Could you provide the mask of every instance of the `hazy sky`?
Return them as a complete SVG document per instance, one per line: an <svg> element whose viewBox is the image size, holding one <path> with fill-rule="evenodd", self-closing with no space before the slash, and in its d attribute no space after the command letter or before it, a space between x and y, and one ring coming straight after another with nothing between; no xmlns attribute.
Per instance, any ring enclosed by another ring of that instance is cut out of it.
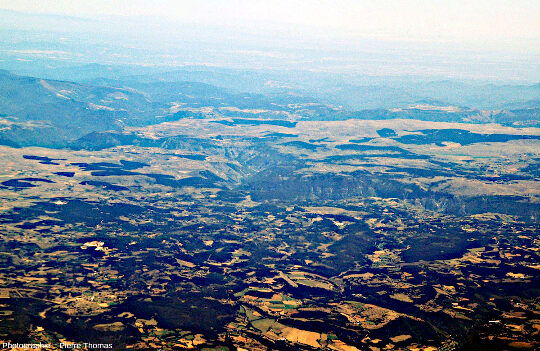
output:
<svg viewBox="0 0 540 351"><path fill-rule="evenodd" d="M167 0L0 0L0 8L27 13L55 14L94 19L90 21L54 16L36 16L17 13L6 14L0 29L12 30L13 43L20 43L14 36L15 29L22 29L23 36L30 32L41 34L56 32L63 38L70 38L78 47L68 47L54 39L52 47L64 45L61 50L74 51L72 58L103 61L124 55L130 61L176 65L201 64L241 67L324 69L347 72L354 71L379 75L421 74L446 76L540 81L540 0L216 0L193 1ZM108 41L109 56L94 56L78 52L90 42L96 43ZM22 55L20 50L52 50L31 40L25 47L10 48ZM138 47L147 58L134 57L132 52L120 52L122 47Z"/></svg>
<svg viewBox="0 0 540 351"><path fill-rule="evenodd" d="M106 15L167 17L182 22L208 24L220 24L236 26L263 26L282 23L312 27L317 30L326 29L349 36L378 39L424 41L442 41L470 43L508 44L540 38L540 0L372 0L368 1L336 0L216 0L194 1L168 0L38 0L5 0L0 3L0 8L23 11L49 13L88 17L93 17Z"/></svg>

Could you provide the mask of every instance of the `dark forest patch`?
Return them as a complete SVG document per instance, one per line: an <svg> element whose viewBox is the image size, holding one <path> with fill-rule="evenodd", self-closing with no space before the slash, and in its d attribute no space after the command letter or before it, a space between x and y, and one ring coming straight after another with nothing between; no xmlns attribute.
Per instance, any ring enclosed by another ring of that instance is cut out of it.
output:
<svg viewBox="0 0 540 351"><path fill-rule="evenodd" d="M27 177L25 178L20 178L12 179L2 182L1 184L5 186L16 188L27 188L34 187L38 186L33 182L55 183L54 181L47 179L41 178Z"/></svg>
<svg viewBox="0 0 540 351"><path fill-rule="evenodd" d="M395 139L397 141L406 144L414 144L418 145L429 144L442 144L444 142L454 142L463 145L467 145L475 143L494 142L508 142L508 141L525 139L532 140L540 140L540 136L532 135L493 134L480 134L471 132L466 130L456 129L429 129L418 131L423 134L413 134L405 135Z"/></svg>

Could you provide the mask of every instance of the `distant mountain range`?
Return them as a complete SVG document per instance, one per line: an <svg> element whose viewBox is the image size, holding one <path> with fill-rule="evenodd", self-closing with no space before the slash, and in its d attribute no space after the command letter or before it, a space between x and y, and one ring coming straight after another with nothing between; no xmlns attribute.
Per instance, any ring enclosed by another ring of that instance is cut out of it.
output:
<svg viewBox="0 0 540 351"><path fill-rule="evenodd" d="M36 145L54 147L62 147L90 133L112 130L122 131L126 128L154 124L186 118L201 118L228 119L228 124L241 123L241 118L291 121L308 120L383 119L416 119L420 120L474 123L496 123L520 127L527 126L539 126L540 114L540 98L540 85L522 86L486 86L485 90L473 91L473 85L463 90L463 85L446 82L420 84L414 83L417 90L421 87L426 94L423 98L417 98L407 88L390 90L381 85L369 87L352 87L341 91L344 97L353 93L369 95L366 99L384 99L386 95L402 96L393 108L364 109L358 110L329 104L326 100L332 100L331 94L326 99L318 98L335 88L331 86L317 91L311 96L305 88L288 83L283 85L262 83L268 77L261 75L255 77L249 72L234 78L232 72L216 71L213 75L200 71L177 71L173 73L136 76L132 75L124 78L97 78L83 82L73 82L45 79L17 75L0 69L0 113L3 127L0 131L0 144L15 146ZM465 100L483 99L496 101L497 108L481 109L446 103L453 96ZM430 93L442 86L449 92L446 102L441 95L435 99ZM238 91L244 80L252 82L246 88L252 92ZM93 69L105 74L104 67L94 64ZM261 89L257 88L257 82L261 83ZM501 104L508 108L500 109ZM509 99L515 95L516 100ZM207 82L223 85L213 85Z"/></svg>

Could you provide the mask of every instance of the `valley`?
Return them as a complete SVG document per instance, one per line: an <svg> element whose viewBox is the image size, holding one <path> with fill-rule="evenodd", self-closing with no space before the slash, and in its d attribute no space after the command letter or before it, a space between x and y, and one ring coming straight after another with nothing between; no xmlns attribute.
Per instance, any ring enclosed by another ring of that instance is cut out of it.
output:
<svg viewBox="0 0 540 351"><path fill-rule="evenodd" d="M95 131L73 140L61 148L0 146L2 172L0 182L2 240L0 257L1 305L0 338L18 342L111 342L115 349L302 349L357 350L412 349L422 350L451 349L534 348L538 346L539 195L538 172L540 133L537 128L517 128L495 124L477 124L404 119L315 121L261 117L260 112L220 107L221 116L210 113L216 109L203 105L194 115L141 126L127 126L115 131Z"/></svg>

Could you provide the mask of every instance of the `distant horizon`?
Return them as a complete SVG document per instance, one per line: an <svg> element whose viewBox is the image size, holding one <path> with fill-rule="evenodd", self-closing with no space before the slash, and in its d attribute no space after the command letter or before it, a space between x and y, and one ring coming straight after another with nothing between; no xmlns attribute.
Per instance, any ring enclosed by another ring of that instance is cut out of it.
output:
<svg viewBox="0 0 540 351"><path fill-rule="evenodd" d="M390 0L374 2L341 0L327 1L292 0L286 1L252 1L238 0L230 1L210 0L202 2L194 1L160 0L149 3L141 0L117 1L112 2L103 0L89 2L81 0L43 0L38 2L26 0L0 4L0 8L37 13L86 18L103 18L103 16L148 17L167 18L180 23L195 23L200 25L225 24L233 26L271 23L310 26L314 28L333 28L342 34L363 32L363 37L380 39L399 40L456 41L461 42L488 41L524 39L540 39L540 3L533 0L519 0L510 2L502 0L476 0L472 1L458 0L451 2L440 0Z"/></svg>
<svg viewBox="0 0 540 351"><path fill-rule="evenodd" d="M7 60L20 60L36 58L25 51L62 51L71 53L60 59L80 63L157 65L176 67L194 65L224 67L239 69L305 70L378 76L413 76L510 82L540 83L540 2L523 0L510 3L503 1L443 2L439 1L329 2L299 1L270 3L265 1L237 2L210 1L202 3L170 1L157 1L149 5L141 1L120 2L48 1L33 2L24 0L0 5L5 17L0 30L9 32L0 51L0 65ZM87 55L83 51L93 46L105 49L101 55Z"/></svg>

